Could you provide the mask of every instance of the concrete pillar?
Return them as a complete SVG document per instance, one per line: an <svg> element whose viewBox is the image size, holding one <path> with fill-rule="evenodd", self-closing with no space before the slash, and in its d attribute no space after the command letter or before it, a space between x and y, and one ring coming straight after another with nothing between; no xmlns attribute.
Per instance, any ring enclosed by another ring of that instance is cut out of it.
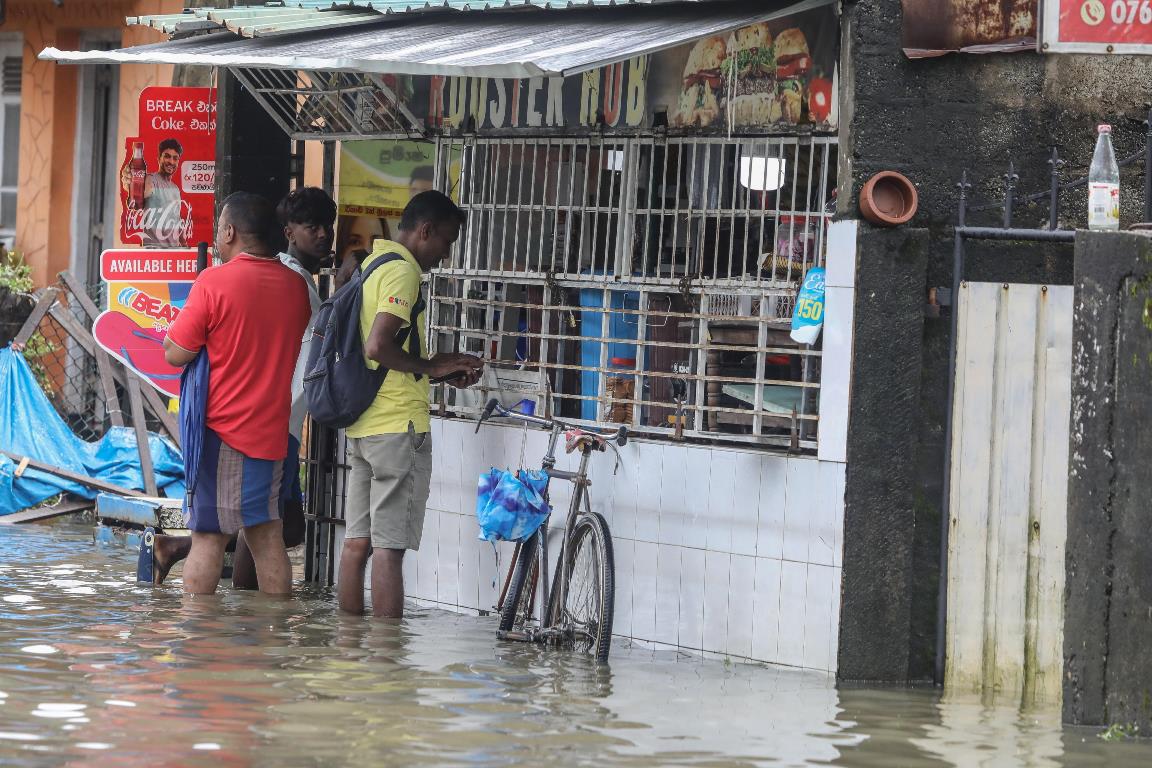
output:
<svg viewBox="0 0 1152 768"><path fill-rule="evenodd" d="M904 683L910 679L909 663L918 639L913 631L913 592L922 581L913 571L917 495L914 481L922 373L922 346L929 246L928 230L905 228L884 231L861 224L858 244L850 408L847 444L842 602L837 673L841 679Z"/></svg>
<svg viewBox="0 0 1152 768"><path fill-rule="evenodd" d="M1152 655L1147 650L1152 631L1152 377L1152 237L1129 233L1078 232L1075 244L1075 302L1065 604L1063 718L1066 723L1092 725L1137 724L1142 734L1152 731Z"/></svg>

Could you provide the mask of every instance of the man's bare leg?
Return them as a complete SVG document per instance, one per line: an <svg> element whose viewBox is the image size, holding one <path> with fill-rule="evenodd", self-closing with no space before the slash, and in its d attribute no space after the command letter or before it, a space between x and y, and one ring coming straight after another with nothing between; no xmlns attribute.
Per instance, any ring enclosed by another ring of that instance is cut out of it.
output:
<svg viewBox="0 0 1152 768"><path fill-rule="evenodd" d="M377 549L373 554L371 584L373 613L376 618L402 618L404 593L402 565L405 549Z"/></svg>
<svg viewBox="0 0 1152 768"><path fill-rule="evenodd" d="M183 587L185 594L213 594L218 586L226 548L231 537L226 534L192 532L190 551L184 566Z"/></svg>
<svg viewBox="0 0 1152 768"><path fill-rule="evenodd" d="M358 615L364 613L364 583L365 567L373 551L370 538L351 538L344 541L339 567L338 604L342 611Z"/></svg>
<svg viewBox="0 0 1152 768"><path fill-rule="evenodd" d="M238 537L234 555L232 580L234 589L247 590L260 589L254 561L242 530ZM283 540L286 549L291 549L303 543L305 535L304 505L298 501L289 501L284 504L283 517Z"/></svg>
<svg viewBox="0 0 1152 768"><path fill-rule="evenodd" d="M154 539L153 550L153 583L162 584L172 567L178 562L188 557L192 544L192 538L188 536L170 536L162 534L157 534Z"/></svg>
<svg viewBox="0 0 1152 768"><path fill-rule="evenodd" d="M274 595L286 595L291 593L291 565L284 545L282 521L278 520L244 528L243 533L255 564L255 568L261 593Z"/></svg>

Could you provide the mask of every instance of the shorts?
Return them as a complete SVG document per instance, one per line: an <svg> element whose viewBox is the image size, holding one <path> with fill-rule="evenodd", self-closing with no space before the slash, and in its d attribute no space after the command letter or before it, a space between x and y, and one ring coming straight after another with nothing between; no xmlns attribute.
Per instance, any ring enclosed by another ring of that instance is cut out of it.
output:
<svg viewBox="0 0 1152 768"><path fill-rule="evenodd" d="M288 497L293 477L292 469L298 460L298 445L293 453L291 439L288 457L283 460L267 460L248 457L224 443L212 430L205 427L198 474L186 518L189 529L195 532L234 535L244 528L280 520L282 499Z"/></svg>
<svg viewBox="0 0 1152 768"><path fill-rule="evenodd" d="M417 433L410 423L407 432L348 439L350 466L345 538L371 538L373 548L411 550L419 549L430 486L432 463L432 449L430 433Z"/></svg>

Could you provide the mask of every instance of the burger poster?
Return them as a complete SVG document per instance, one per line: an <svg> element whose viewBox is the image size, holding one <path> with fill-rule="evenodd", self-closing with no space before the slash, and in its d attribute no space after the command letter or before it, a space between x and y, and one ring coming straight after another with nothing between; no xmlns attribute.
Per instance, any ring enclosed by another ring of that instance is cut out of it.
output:
<svg viewBox="0 0 1152 768"><path fill-rule="evenodd" d="M726 35L704 38L688 49L671 121L673 127L784 128L805 125L818 129L832 129L836 121L836 68L838 28L831 10L824 9L751 25Z"/></svg>

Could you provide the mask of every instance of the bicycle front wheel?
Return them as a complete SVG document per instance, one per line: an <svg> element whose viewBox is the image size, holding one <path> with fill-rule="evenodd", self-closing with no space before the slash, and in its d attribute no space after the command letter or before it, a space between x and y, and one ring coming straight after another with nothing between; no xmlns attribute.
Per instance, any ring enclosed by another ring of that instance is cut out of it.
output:
<svg viewBox="0 0 1152 768"><path fill-rule="evenodd" d="M551 589L549 612L552 626L561 631L560 642L581 652L593 654L598 661L605 662L609 656L614 606L614 562L612 544L607 525L602 516L596 513L585 513L575 524L565 550L564 562ZM560 594L562 581L564 594L561 606Z"/></svg>
<svg viewBox="0 0 1152 768"><path fill-rule="evenodd" d="M531 619L532 606L537 583L539 568L539 559L538 555L540 532L536 531L520 545L508 589L502 604L498 632L522 631Z"/></svg>

